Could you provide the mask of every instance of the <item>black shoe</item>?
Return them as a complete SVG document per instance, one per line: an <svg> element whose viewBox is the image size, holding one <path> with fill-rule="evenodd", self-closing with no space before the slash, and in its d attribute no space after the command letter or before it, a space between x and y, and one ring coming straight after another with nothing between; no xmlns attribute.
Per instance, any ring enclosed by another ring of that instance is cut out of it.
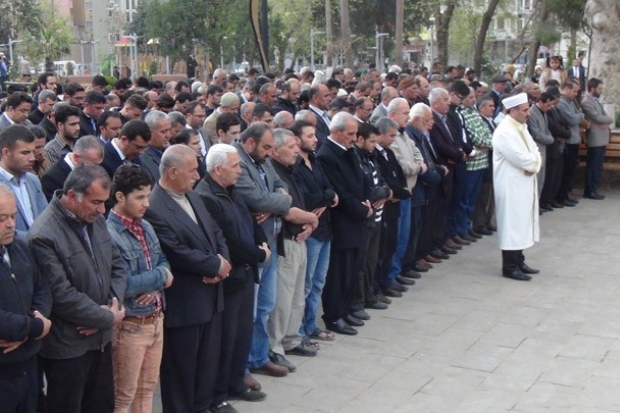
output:
<svg viewBox="0 0 620 413"><path fill-rule="evenodd" d="M269 354L269 358L273 363L285 368L291 373L295 372L296 370L296 366L285 358L283 355L276 353L270 352Z"/></svg>
<svg viewBox="0 0 620 413"><path fill-rule="evenodd" d="M406 286L414 285L415 283L416 282L412 279L406 278L399 276L397 278L396 276L396 281L400 284Z"/></svg>
<svg viewBox="0 0 620 413"><path fill-rule="evenodd" d="M487 228L488 230L493 232L497 232L497 227L492 225L488 225Z"/></svg>
<svg viewBox="0 0 620 413"><path fill-rule="evenodd" d="M350 315L348 315L344 317L344 321L351 326L356 327L360 327L365 325L364 321L361 320L349 314Z"/></svg>
<svg viewBox="0 0 620 413"><path fill-rule="evenodd" d="M471 228L468 232L469 235L475 238L480 239L482 238L482 234L481 234L477 232L472 229Z"/></svg>
<svg viewBox="0 0 620 413"><path fill-rule="evenodd" d="M478 238L474 237L467 233L463 235L459 235L460 238L467 241L472 242L477 242Z"/></svg>
<svg viewBox="0 0 620 413"><path fill-rule="evenodd" d="M249 388L243 392L233 396L231 396L231 399L236 399L243 400L249 402L256 402L261 401L265 399L267 395L263 392L259 390L254 390Z"/></svg>
<svg viewBox="0 0 620 413"><path fill-rule="evenodd" d="M389 288L384 291L385 296L395 298L400 298L403 296L402 292L396 290L391 288Z"/></svg>
<svg viewBox="0 0 620 413"><path fill-rule="evenodd" d="M540 273L540 270L529 267L527 264L523 263L519 266L520 271L525 274L536 274Z"/></svg>
<svg viewBox="0 0 620 413"><path fill-rule="evenodd" d="M468 241L457 235L457 236L452 237L452 240L456 243L460 245L469 245L472 243Z"/></svg>
<svg viewBox="0 0 620 413"><path fill-rule="evenodd" d="M459 252L455 249L451 248L447 246L444 246L440 248L441 251L445 253L450 255L454 255L458 253Z"/></svg>
<svg viewBox="0 0 620 413"><path fill-rule="evenodd" d="M575 207L577 204L567 199L568 200L564 200L561 204L566 207Z"/></svg>
<svg viewBox="0 0 620 413"><path fill-rule="evenodd" d="M433 251L429 254L433 257L440 260L443 259L449 259L450 257L450 256L439 249Z"/></svg>
<svg viewBox="0 0 620 413"><path fill-rule="evenodd" d="M335 322L326 324L326 328L329 330L336 333L346 335L357 335L359 332L350 326L341 318Z"/></svg>
<svg viewBox="0 0 620 413"><path fill-rule="evenodd" d="M357 319L362 320L370 320L371 318L371 317L368 313L363 310L359 310L357 311L351 312L350 315L351 315Z"/></svg>
<svg viewBox="0 0 620 413"><path fill-rule="evenodd" d="M317 355L317 351L303 343L290 350L285 350L285 354L290 355L295 355L303 357L314 357Z"/></svg>
<svg viewBox="0 0 620 413"><path fill-rule="evenodd" d="M554 202L550 204L551 207L555 209L559 209L564 208L564 205L561 203L565 201L557 201L559 202Z"/></svg>
<svg viewBox="0 0 620 413"><path fill-rule="evenodd" d="M584 198L595 200L604 200L605 198L605 196L597 193L591 193L593 194L585 195L584 194Z"/></svg>
<svg viewBox="0 0 620 413"><path fill-rule="evenodd" d="M395 280L395 281L392 282L389 288L390 289L398 291L402 293L403 293L408 291L408 288Z"/></svg>
<svg viewBox="0 0 620 413"><path fill-rule="evenodd" d="M392 299L391 301L384 293L378 293L377 296L378 302L384 304L388 305L392 303Z"/></svg>
<svg viewBox="0 0 620 413"><path fill-rule="evenodd" d="M517 270L510 272L504 271L503 274L504 277L509 278L516 280L523 281L527 281L531 280L531 276L525 274L518 270Z"/></svg>
<svg viewBox="0 0 620 413"><path fill-rule="evenodd" d="M540 205L540 209L544 212L549 212L553 211L553 207L549 204L545 204L541 206Z"/></svg>
<svg viewBox="0 0 620 413"><path fill-rule="evenodd" d="M411 269L409 269L401 273L401 277L413 279L419 279L421 278L421 274Z"/></svg>
<svg viewBox="0 0 620 413"><path fill-rule="evenodd" d="M477 233L484 235L489 236L493 234L493 232L489 230L485 227L478 227L476 230Z"/></svg>
<svg viewBox="0 0 620 413"><path fill-rule="evenodd" d="M210 407L209 410L212 413L238 413L238 410L236 409L230 404L226 402L223 402L219 404L220 405Z"/></svg>
<svg viewBox="0 0 620 413"><path fill-rule="evenodd" d="M417 265L414 265L413 267L413 271L417 273L429 272L429 268L423 268Z"/></svg>
<svg viewBox="0 0 620 413"><path fill-rule="evenodd" d="M365 308L369 309L380 310L384 310L388 308L388 303L387 303L380 298L382 297L377 296L377 301L373 303L365 304ZM388 300L391 304L391 301L384 296L383 297L384 300Z"/></svg>

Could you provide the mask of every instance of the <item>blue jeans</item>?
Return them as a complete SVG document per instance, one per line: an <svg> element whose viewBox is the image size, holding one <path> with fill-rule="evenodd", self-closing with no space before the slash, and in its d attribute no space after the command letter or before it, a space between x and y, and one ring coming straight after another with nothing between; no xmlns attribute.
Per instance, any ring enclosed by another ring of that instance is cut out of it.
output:
<svg viewBox="0 0 620 413"><path fill-rule="evenodd" d="M264 365L269 361L269 344L268 329L267 325L269 316L275 307L277 284L277 241L273 240L268 244L272 254L269 262L264 263L261 273L260 284L256 304L256 314L254 322L252 345L248 362L249 368L259 368Z"/></svg>
<svg viewBox="0 0 620 413"><path fill-rule="evenodd" d="M463 236L469 231L471 224L473 214L480 191L484 175L484 169L474 171L467 171L462 182L462 187L457 201L453 228L456 235Z"/></svg>
<svg viewBox="0 0 620 413"><path fill-rule="evenodd" d="M386 288L400 275L402 268L402 261L408 245L410 233L411 221L411 199L409 199L400 201L400 214L398 224L397 246L392 261L392 266L387 278L383 287Z"/></svg>
<svg viewBox="0 0 620 413"><path fill-rule="evenodd" d="M303 321L300 330L300 335L304 336L308 336L314 333L317 329L315 322L317 312L326 278L329 262L331 242L318 240L315 238L311 237L306 240L307 254L307 266L305 284L305 309Z"/></svg>
<svg viewBox="0 0 620 413"><path fill-rule="evenodd" d="M606 146L600 146L598 147L588 147L587 152L584 185L584 195L589 196L597 192L599 184L600 184L604 161Z"/></svg>

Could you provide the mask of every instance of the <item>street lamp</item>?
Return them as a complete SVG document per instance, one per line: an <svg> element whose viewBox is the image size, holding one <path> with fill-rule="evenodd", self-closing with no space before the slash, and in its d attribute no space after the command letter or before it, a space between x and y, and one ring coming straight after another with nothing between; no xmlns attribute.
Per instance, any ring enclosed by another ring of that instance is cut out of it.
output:
<svg viewBox="0 0 620 413"><path fill-rule="evenodd" d="M310 66L312 71L314 72L315 70L314 48L314 40L313 40L315 35L324 34L326 33L323 31L314 31L314 29L311 29L310 34L311 57L311 64Z"/></svg>
<svg viewBox="0 0 620 413"><path fill-rule="evenodd" d="M387 36L390 34L386 33L382 33L376 32L376 68L382 72L383 70L383 42L382 38Z"/></svg>

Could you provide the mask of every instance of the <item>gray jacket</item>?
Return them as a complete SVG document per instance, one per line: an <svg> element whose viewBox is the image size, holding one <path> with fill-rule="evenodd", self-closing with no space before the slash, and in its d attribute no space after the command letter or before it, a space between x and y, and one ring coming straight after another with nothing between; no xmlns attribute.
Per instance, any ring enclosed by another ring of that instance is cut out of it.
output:
<svg viewBox="0 0 620 413"><path fill-rule="evenodd" d="M19 179L23 179L29 198L33 214L34 220L43 212L47 206L47 200L44 195L40 181L38 177L32 173L24 173ZM30 229L25 217L24 207L17 197L16 198L18 212L15 219L17 233L25 239L26 232ZM0 182L6 184L12 188L8 181L3 174L0 173Z"/></svg>
<svg viewBox="0 0 620 413"><path fill-rule="evenodd" d="M531 106L529 118L527 122L528 129L538 148L542 155L546 154L546 146L553 144L555 141L554 137L550 133L547 121L547 115L534 104Z"/></svg>
<svg viewBox="0 0 620 413"><path fill-rule="evenodd" d="M596 98L588 93L584 97L581 102L583 112L587 118L591 123L590 129L587 132L587 147L593 147L606 146L610 140L610 124L613 123L614 119L606 114L602 105Z"/></svg>
<svg viewBox="0 0 620 413"><path fill-rule="evenodd" d="M566 144L579 144L581 140L579 130L579 125L584 118L584 115L579 109L573 101L562 95L557 106L557 107L565 121L566 124L570 127L571 131L571 137L567 140Z"/></svg>
<svg viewBox="0 0 620 413"><path fill-rule="evenodd" d="M51 316L52 326L50 333L44 339L41 353L43 357L54 359L66 359L78 357L89 351L102 348L111 341L114 318L112 313L100 306L110 304L113 297L117 298L120 304L124 301L125 289L124 265L119 251L108 232L105 219L101 216L92 224L84 225L60 203L60 194L56 193L50 204L35 221L28 234L28 243L42 274L48 278L52 294L53 304ZM88 336L80 335L77 326L98 329L98 333ZM83 234L84 228L88 231L92 249L92 254Z"/></svg>

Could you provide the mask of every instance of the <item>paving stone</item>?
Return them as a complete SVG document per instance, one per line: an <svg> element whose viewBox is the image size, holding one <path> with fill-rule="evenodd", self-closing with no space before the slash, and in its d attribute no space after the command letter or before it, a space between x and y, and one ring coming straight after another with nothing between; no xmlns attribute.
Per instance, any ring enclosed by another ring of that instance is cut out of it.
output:
<svg viewBox="0 0 620 413"><path fill-rule="evenodd" d="M614 342L614 339L593 336L575 335L564 347L564 349L560 352L560 356L597 361L602 361Z"/></svg>

